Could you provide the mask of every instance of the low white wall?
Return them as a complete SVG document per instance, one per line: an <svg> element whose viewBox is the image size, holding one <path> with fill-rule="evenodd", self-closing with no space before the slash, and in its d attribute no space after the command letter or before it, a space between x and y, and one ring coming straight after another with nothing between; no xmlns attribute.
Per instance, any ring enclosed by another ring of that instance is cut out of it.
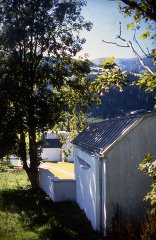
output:
<svg viewBox="0 0 156 240"><path fill-rule="evenodd" d="M87 218L91 221L92 227L96 230L100 230L100 203L99 182L99 169L98 160L78 148L74 147L74 155L75 167L76 187L76 200L81 209L85 211Z"/></svg>
<svg viewBox="0 0 156 240"><path fill-rule="evenodd" d="M41 189L55 202L71 201L75 201L76 197L75 180L70 180L72 179L66 180L67 179L63 180L57 179L50 171L46 169L40 168L39 171L39 184Z"/></svg>
<svg viewBox="0 0 156 240"><path fill-rule="evenodd" d="M10 164L14 166L21 167L22 167L22 165L21 161L18 157L14 156L11 156L10 159Z"/></svg>
<svg viewBox="0 0 156 240"><path fill-rule="evenodd" d="M47 161L56 162L61 161L61 149L59 148L43 148L42 154L41 155L42 159Z"/></svg>

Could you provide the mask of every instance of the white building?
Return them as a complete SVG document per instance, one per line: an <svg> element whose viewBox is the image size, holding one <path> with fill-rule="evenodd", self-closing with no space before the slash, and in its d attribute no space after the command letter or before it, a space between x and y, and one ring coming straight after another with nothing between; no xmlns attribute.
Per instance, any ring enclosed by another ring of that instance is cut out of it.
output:
<svg viewBox="0 0 156 240"><path fill-rule="evenodd" d="M46 134L44 139L44 143L42 147L42 152L41 156L44 161L57 162L62 160L62 152L61 150L62 144L59 139L55 134L49 133L47 134Z"/></svg>
<svg viewBox="0 0 156 240"><path fill-rule="evenodd" d="M121 219L123 222L130 221L138 222L143 216L147 208L147 204L143 201L143 197L146 195L150 188L150 179L137 169L142 161L145 153L151 153L156 157L156 113L152 112L142 116L133 116L122 118L117 118L103 121L103 122L92 124L81 133L73 140L74 148L76 187L76 200L80 207L80 208L84 210L94 229L101 231L106 235L106 230L110 228L112 220L118 209L121 214Z"/></svg>

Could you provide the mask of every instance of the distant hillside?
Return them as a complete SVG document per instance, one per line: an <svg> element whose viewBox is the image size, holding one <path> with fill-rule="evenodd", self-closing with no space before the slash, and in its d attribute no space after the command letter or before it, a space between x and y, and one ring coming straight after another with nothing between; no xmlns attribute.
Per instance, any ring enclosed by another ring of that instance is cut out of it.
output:
<svg viewBox="0 0 156 240"><path fill-rule="evenodd" d="M122 92L120 92L116 89L111 89L110 92L105 93L101 98L101 103L100 105L96 105L91 108L90 108L88 112L91 117L98 118L105 118L109 116L110 117L120 116L135 110L143 109L148 110L153 110L154 108L155 101L154 100L154 93L152 94L146 93L142 90L136 87L132 86L133 87L128 87Z"/></svg>
<svg viewBox="0 0 156 240"><path fill-rule="evenodd" d="M116 62L123 71L133 72L137 73L141 73L145 71L145 70L137 58L116 58ZM153 63L152 59L148 58L149 57L144 57L143 59L146 65L150 67L151 69L156 70L156 66L153 65ZM105 59L106 58L95 58L97 59L92 59L91 62L95 65L93 66L97 67L103 62L101 61Z"/></svg>
<svg viewBox="0 0 156 240"><path fill-rule="evenodd" d="M117 88L111 88L109 92L104 94L101 98L101 104L97 106L97 105L89 109L88 114L89 112L89 115L95 118L104 118L109 116L112 117L120 115L124 115L129 112L135 110L143 109L148 110L153 110L155 102L154 99L154 94L156 93L146 93L144 90L134 86L127 86L129 87L125 87L124 91L120 92ZM137 81L138 77L135 73L143 73L145 70L142 66L137 58L126 59L126 58L122 59L118 58L116 62L123 71L127 71L128 73L128 79L130 82ZM100 65L102 62L103 58L92 59L93 65L90 77L91 81L98 77L98 76L102 71L102 67L101 69ZM144 57L144 62L151 68L156 70L156 69L153 65L152 59L150 59L146 57L145 59Z"/></svg>

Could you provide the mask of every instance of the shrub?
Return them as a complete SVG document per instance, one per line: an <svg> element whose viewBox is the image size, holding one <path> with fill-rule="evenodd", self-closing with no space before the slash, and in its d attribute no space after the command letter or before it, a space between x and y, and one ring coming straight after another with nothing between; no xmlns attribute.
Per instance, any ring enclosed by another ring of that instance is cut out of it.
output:
<svg viewBox="0 0 156 240"><path fill-rule="evenodd" d="M141 228L141 239L144 240L155 240L156 238L156 215L154 212L153 214L149 213L148 214L144 222L142 223Z"/></svg>

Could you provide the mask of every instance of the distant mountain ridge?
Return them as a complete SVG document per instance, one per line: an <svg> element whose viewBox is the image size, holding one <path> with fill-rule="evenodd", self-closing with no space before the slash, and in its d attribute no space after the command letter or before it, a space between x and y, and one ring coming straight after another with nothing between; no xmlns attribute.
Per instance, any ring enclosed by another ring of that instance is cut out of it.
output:
<svg viewBox="0 0 156 240"><path fill-rule="evenodd" d="M116 58L115 61L120 68L124 71L126 71L136 73L141 73L145 72L145 69L141 64L138 59L139 58ZM144 57L142 58L145 64L151 68L151 69L156 71L156 66L154 66L152 58ZM90 60L94 65L94 67L98 67L102 62L102 61L107 58L97 58Z"/></svg>

